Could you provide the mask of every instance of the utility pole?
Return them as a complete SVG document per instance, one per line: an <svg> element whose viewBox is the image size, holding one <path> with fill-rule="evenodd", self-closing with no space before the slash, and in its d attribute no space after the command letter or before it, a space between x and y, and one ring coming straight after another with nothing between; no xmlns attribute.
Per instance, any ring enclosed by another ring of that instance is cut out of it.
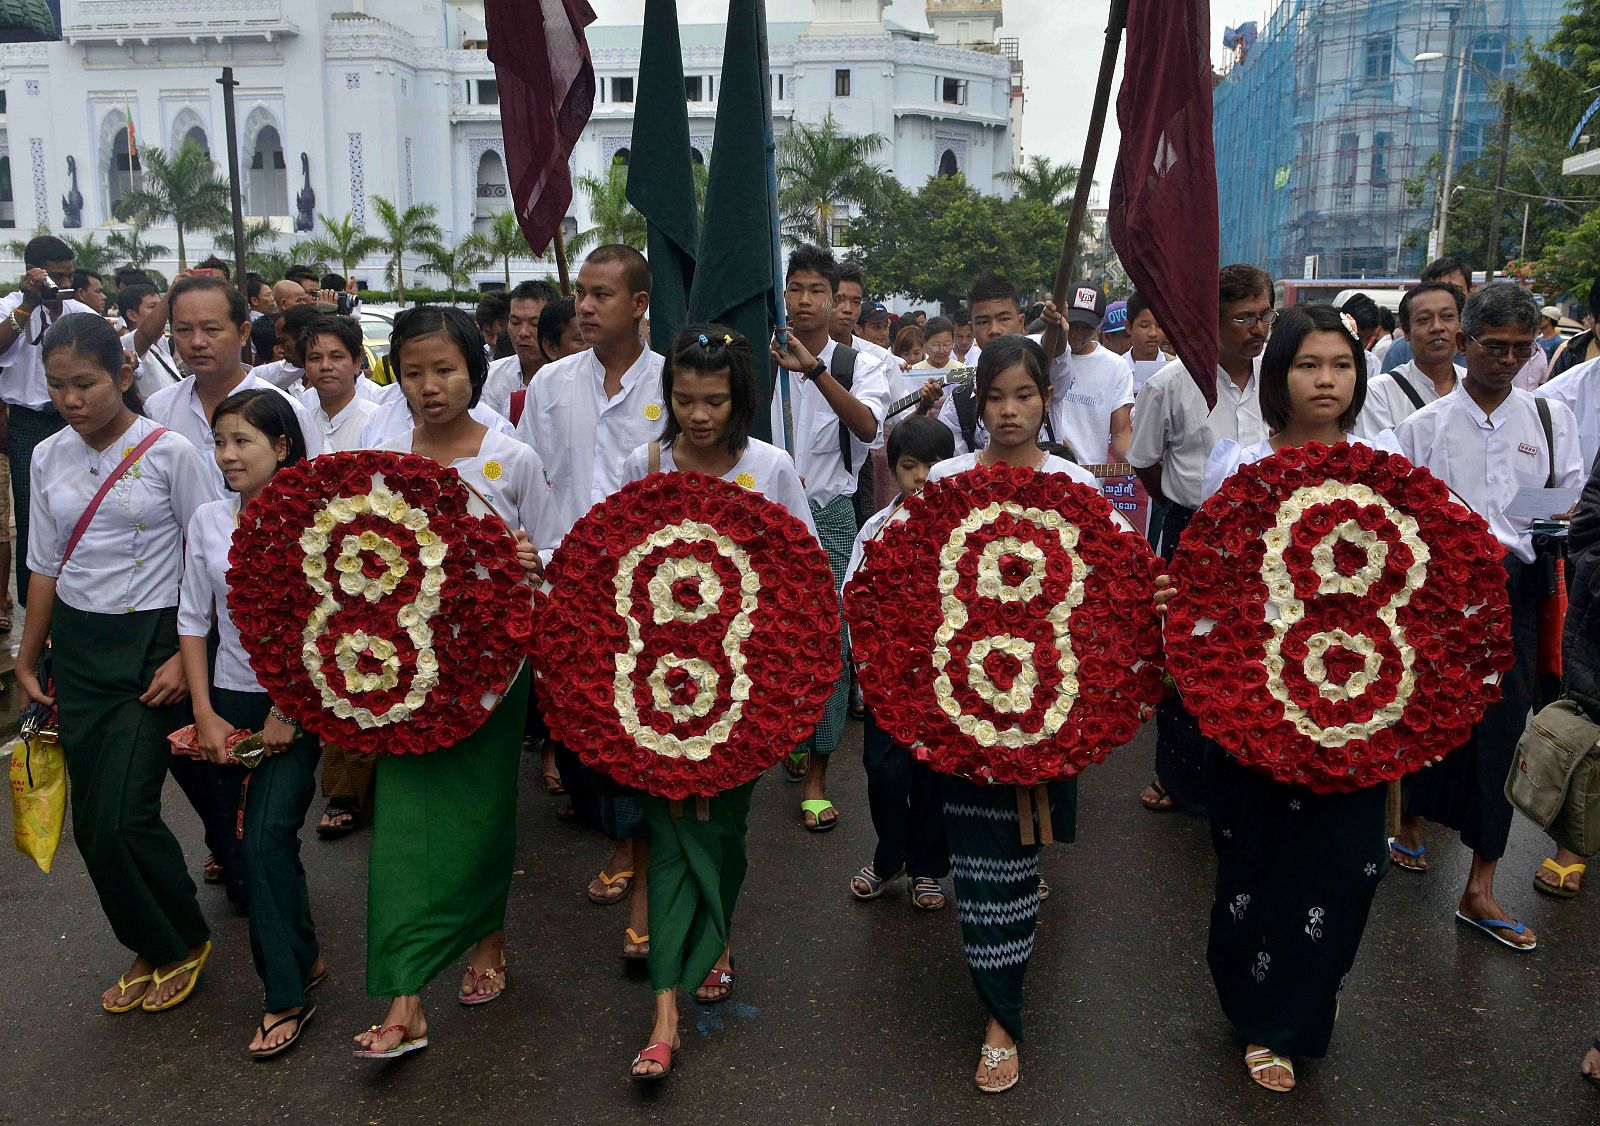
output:
<svg viewBox="0 0 1600 1126"><path fill-rule="evenodd" d="M1503 90L1500 130L1500 146L1490 222L1488 252L1485 262L1486 281L1494 280L1497 265L1501 260L1499 241L1502 212L1502 194L1507 165L1511 131L1515 86L1508 83Z"/></svg>
<svg viewBox="0 0 1600 1126"><path fill-rule="evenodd" d="M243 222L236 124L234 91L238 84L231 66L222 68L222 77L215 81L224 89L224 108L234 247L234 280L241 293L248 297L245 274L244 228Z"/></svg>
<svg viewBox="0 0 1600 1126"><path fill-rule="evenodd" d="M1465 61L1458 59L1458 63L1447 153L1443 174L1436 249L1434 257L1442 256L1447 253L1446 247L1453 180L1461 118L1465 67Z"/></svg>

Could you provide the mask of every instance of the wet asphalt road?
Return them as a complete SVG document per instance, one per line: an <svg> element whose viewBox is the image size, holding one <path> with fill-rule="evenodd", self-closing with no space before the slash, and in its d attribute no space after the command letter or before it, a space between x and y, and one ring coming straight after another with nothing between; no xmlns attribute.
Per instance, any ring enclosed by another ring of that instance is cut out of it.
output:
<svg viewBox="0 0 1600 1126"><path fill-rule="evenodd" d="M618 962L626 909L590 905L582 887L610 852L603 838L558 821L531 759L524 763L519 865L509 909L510 990L502 1002L468 1011L453 1002L458 975L443 976L426 992L432 1047L389 1065L353 1060L348 1037L383 1015L363 989L366 832L338 843L305 842L313 900L332 977L317 993L320 1010L293 1054L266 1064L245 1057L258 997L245 924L214 887L201 888L218 947L193 998L167 1015L104 1016L97 997L130 960L110 936L77 853L67 840L49 877L15 853L0 862L0 935L9 1011L0 1027L0 1122L369 1123L915 1123L1597 1123L1600 1093L1577 1078L1577 1062L1600 1020L1599 885L1574 903L1549 900L1528 887L1545 841L1520 820L1498 885L1502 900L1540 933L1540 950L1517 956L1451 922L1468 854L1443 831L1433 833L1434 870L1421 878L1394 871L1382 884L1329 1058L1299 1067L1300 1088L1284 1097L1249 1084L1216 1003L1203 958L1212 858L1203 820L1142 812L1134 797L1150 763L1151 728L1085 777L1078 845L1047 849L1044 869L1053 886L1029 975L1021 1085L1002 1097L981 1096L971 1084L983 1022L962 961L954 906L930 916L911 909L902 885L871 905L851 902L846 880L871 854L856 724L830 779L844 816L839 831L816 837L798 828L798 790L772 773L758 788L751 820L752 863L736 929L737 991L722 1007L682 1006L683 1053L670 1081L644 1090L625 1081L625 1066L648 1032L649 984ZM166 809L198 872L199 825L174 785Z"/></svg>

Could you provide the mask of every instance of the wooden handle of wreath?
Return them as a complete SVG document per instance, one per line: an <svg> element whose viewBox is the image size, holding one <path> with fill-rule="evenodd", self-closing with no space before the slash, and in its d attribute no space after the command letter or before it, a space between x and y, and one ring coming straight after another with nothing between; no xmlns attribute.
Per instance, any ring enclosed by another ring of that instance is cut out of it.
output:
<svg viewBox="0 0 1600 1126"><path fill-rule="evenodd" d="M1017 813L1021 844L1032 846L1035 842L1032 791L1029 787L1015 786Z"/></svg>
<svg viewBox="0 0 1600 1126"><path fill-rule="evenodd" d="M1049 795L1047 786L1040 785L1033 788L1033 801L1037 815L1039 826L1039 844L1050 844L1054 842Z"/></svg>
<svg viewBox="0 0 1600 1126"><path fill-rule="evenodd" d="M1400 829L1402 817L1402 787L1400 781L1395 781L1388 784L1386 808L1387 820L1387 836L1392 838L1398 836Z"/></svg>
<svg viewBox="0 0 1600 1126"><path fill-rule="evenodd" d="M669 812L672 817L677 819L681 819L683 815L683 802L680 800L669 800Z"/></svg>

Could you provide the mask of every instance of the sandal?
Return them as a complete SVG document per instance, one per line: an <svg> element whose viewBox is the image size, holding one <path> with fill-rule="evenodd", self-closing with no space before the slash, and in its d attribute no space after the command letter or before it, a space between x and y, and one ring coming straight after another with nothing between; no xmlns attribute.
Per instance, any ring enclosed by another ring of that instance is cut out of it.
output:
<svg viewBox="0 0 1600 1126"><path fill-rule="evenodd" d="M1518 936L1524 935L1526 926L1519 920L1508 921L1499 919L1472 919L1458 910L1454 915L1458 923L1468 926L1493 939L1502 945L1519 952L1531 952L1537 948L1537 941L1526 944L1520 944L1507 937L1507 933Z"/></svg>
<svg viewBox="0 0 1600 1126"><path fill-rule="evenodd" d="M585 891L591 902L601 905L611 905L622 901L631 890L635 873L631 870L620 871L614 876L602 869ZM596 882L602 885L604 892L598 893L593 889ZM604 894L615 888L615 894Z"/></svg>
<svg viewBox="0 0 1600 1126"><path fill-rule="evenodd" d="M0 613L0 631L7 635L12 631L14 623L12 615L13 613L13 608L9 607Z"/></svg>
<svg viewBox="0 0 1600 1126"><path fill-rule="evenodd" d="M1585 1073L1580 1070L1580 1074L1586 1081L1600 1088L1600 1071ZM1600 1036L1597 1036L1592 1043L1592 1050L1600 1054Z"/></svg>
<svg viewBox="0 0 1600 1126"><path fill-rule="evenodd" d="M1252 1078L1258 1086L1276 1093L1288 1093L1293 1089L1272 1086L1257 1077L1261 1072L1273 1067L1279 1067L1287 1072L1291 1080L1295 1077L1291 1061L1273 1052L1268 1048L1261 1048L1245 1054L1245 1062Z"/></svg>
<svg viewBox="0 0 1600 1126"><path fill-rule="evenodd" d="M1038 882L1038 897L1041 903L1049 899L1051 894L1051 887L1041 876Z"/></svg>
<svg viewBox="0 0 1600 1126"><path fill-rule="evenodd" d="M566 794L558 771L552 770L541 775L545 791L548 796L562 796Z"/></svg>
<svg viewBox="0 0 1600 1126"><path fill-rule="evenodd" d="M1141 793L1139 802L1149 811L1159 813L1171 812L1176 806L1176 802L1172 795L1163 787L1159 780L1153 778L1148 788L1156 794L1156 800L1152 802Z"/></svg>
<svg viewBox="0 0 1600 1126"><path fill-rule="evenodd" d="M1581 876L1586 872L1586 863L1577 863L1564 867L1558 864L1551 858L1545 858L1540 865L1540 871L1547 870L1556 875L1556 884L1551 884L1537 878L1537 874L1532 880L1536 890L1553 897L1568 899L1574 898L1580 894L1581 888L1567 888L1564 881L1573 874Z"/></svg>
<svg viewBox="0 0 1600 1126"><path fill-rule="evenodd" d="M215 859L213 854L208 853L202 862L203 883L217 885L225 883L226 877L224 868Z"/></svg>
<svg viewBox="0 0 1600 1126"><path fill-rule="evenodd" d="M648 961L650 934L639 935L631 926L624 929L626 940L623 951L620 956L624 961ZM632 946L638 948L631 953L626 947Z"/></svg>
<svg viewBox="0 0 1600 1126"><path fill-rule="evenodd" d="M353 1053L357 1058L378 1059L392 1059L410 1052L426 1048L430 1042L425 1034L413 1039L407 1027L398 1024L388 1026L372 1026L366 1031L377 1034L379 1041L390 1032L400 1032L401 1038L393 1048L385 1050L359 1049Z"/></svg>
<svg viewBox="0 0 1600 1126"><path fill-rule="evenodd" d="M464 1006L475 1006L489 1003L499 998L509 984L506 974L506 967L503 961L499 966L481 971L473 969L469 966L467 971L473 979L473 987L471 991L462 991L458 993L458 1002ZM493 985L497 976L500 980L499 989L485 990L482 986L486 984Z"/></svg>
<svg viewBox="0 0 1600 1126"><path fill-rule="evenodd" d="M802 749L789 752L782 761L787 779L791 782L802 782L810 775L810 751Z"/></svg>
<svg viewBox="0 0 1600 1126"><path fill-rule="evenodd" d="M946 897L937 880L930 877L917 877L912 880L911 887L912 903L916 908L926 911L934 911L942 909L946 904Z"/></svg>
<svg viewBox="0 0 1600 1126"><path fill-rule="evenodd" d="M198 983L201 971L206 963L212 950L212 942L207 939L198 955L164 975L158 970L152 972L150 985L141 1003L142 1010L153 1013L165 1011L175 1007L188 998ZM149 1001L150 994L169 981L186 972L190 975L187 981L177 994L160 1004L152 1005Z"/></svg>
<svg viewBox="0 0 1600 1126"><path fill-rule="evenodd" d="M802 824L808 831L819 833L830 831L838 825L838 816L833 803L826 799L809 799L801 802ZM824 821L820 814L835 809L835 815L832 819ZM805 822L805 815L810 815L813 820L809 823Z"/></svg>
<svg viewBox="0 0 1600 1126"><path fill-rule="evenodd" d="M1390 850L1389 860L1392 866L1411 872L1419 874L1426 872L1429 866L1425 861L1426 845L1420 845L1414 850L1398 842L1397 838L1390 837L1387 842ZM1410 858L1410 862L1397 857L1396 853Z"/></svg>
<svg viewBox="0 0 1600 1126"><path fill-rule="evenodd" d="M322 814L323 819L331 821L343 817L350 818L346 823L337 825L318 825L316 831L320 838L326 840L340 839L353 833L357 827L357 811L336 802L329 802Z"/></svg>
<svg viewBox="0 0 1600 1126"><path fill-rule="evenodd" d="M129 989L142 983L147 987L125 1004L120 1006L109 1005L102 999L102 1007L105 1012L115 1015L129 1012L141 1007L144 996L149 992L153 974L142 975L129 980L125 974L120 976L116 984L121 994L125 995Z"/></svg>
<svg viewBox="0 0 1600 1126"><path fill-rule="evenodd" d="M727 999L732 993L735 980L735 972L730 959L730 969L724 970L714 967L696 991L695 1000L701 1004L717 1004ZM701 998L699 992L709 989L721 989L720 995L712 998Z"/></svg>
<svg viewBox="0 0 1600 1126"><path fill-rule="evenodd" d="M888 875L880 877L876 872L873 865L869 863L850 879L850 891L853 897L861 901L870 901L881 896L889 883L898 878L905 872L903 867Z"/></svg>
<svg viewBox="0 0 1600 1126"><path fill-rule="evenodd" d="M629 1076L635 1082L653 1082L663 1080L672 1070L674 1048L669 1044L662 1042L654 1042L648 1045L635 1056L629 1068ZM633 1070L643 1063L656 1063L661 1070L655 1072L639 1073Z"/></svg>
<svg viewBox="0 0 1600 1126"><path fill-rule="evenodd" d="M993 1074L1004 1061L1018 1057L1018 1051L1016 1047L1002 1049L984 1043L980 1055L980 1065L986 1069L986 1079L992 1079ZM991 1082L977 1082L978 1089L985 1094L1000 1094L1014 1087L1020 1078L1020 1071L1002 1085L996 1085Z"/></svg>
<svg viewBox="0 0 1600 1126"><path fill-rule="evenodd" d="M284 1053L295 1045L305 1025L318 1010L314 1004L297 1013L282 1017L270 1026L265 1026L264 1017L258 1033L264 1038L283 1025L291 1021L297 1022L292 1036L275 1047L261 1050L249 1050L249 1056L257 1061L269 1059Z"/></svg>

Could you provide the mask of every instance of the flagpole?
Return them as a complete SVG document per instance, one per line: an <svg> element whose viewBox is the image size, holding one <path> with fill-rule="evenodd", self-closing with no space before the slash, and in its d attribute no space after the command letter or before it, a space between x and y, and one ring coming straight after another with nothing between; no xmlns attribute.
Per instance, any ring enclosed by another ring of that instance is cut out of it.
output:
<svg viewBox="0 0 1600 1126"><path fill-rule="evenodd" d="M554 234L553 245L553 251L557 267L560 290L563 297L571 296L571 288L568 263L566 255L564 235L562 230L559 226Z"/></svg>
<svg viewBox="0 0 1600 1126"><path fill-rule="evenodd" d="M764 146L767 162L768 194L771 234L772 267L774 279L773 290L773 313L775 330L782 335L786 325L786 311L783 296L784 291L783 260L778 194L775 133L773 117L772 92L765 0L754 0L758 40L764 121ZM752 347L759 342L752 341Z"/></svg>
<svg viewBox="0 0 1600 1126"><path fill-rule="evenodd" d="M1084 156L1080 164L1071 212L1055 278L1052 297L1057 308L1065 315L1068 290L1073 281L1077 244L1082 231L1089 195L1092 187L1107 114L1114 71L1126 20L1128 0L1111 0L1110 9L1099 73L1085 145ZM1046 332L1043 342L1047 355L1054 356L1066 349L1061 329L1052 325Z"/></svg>

